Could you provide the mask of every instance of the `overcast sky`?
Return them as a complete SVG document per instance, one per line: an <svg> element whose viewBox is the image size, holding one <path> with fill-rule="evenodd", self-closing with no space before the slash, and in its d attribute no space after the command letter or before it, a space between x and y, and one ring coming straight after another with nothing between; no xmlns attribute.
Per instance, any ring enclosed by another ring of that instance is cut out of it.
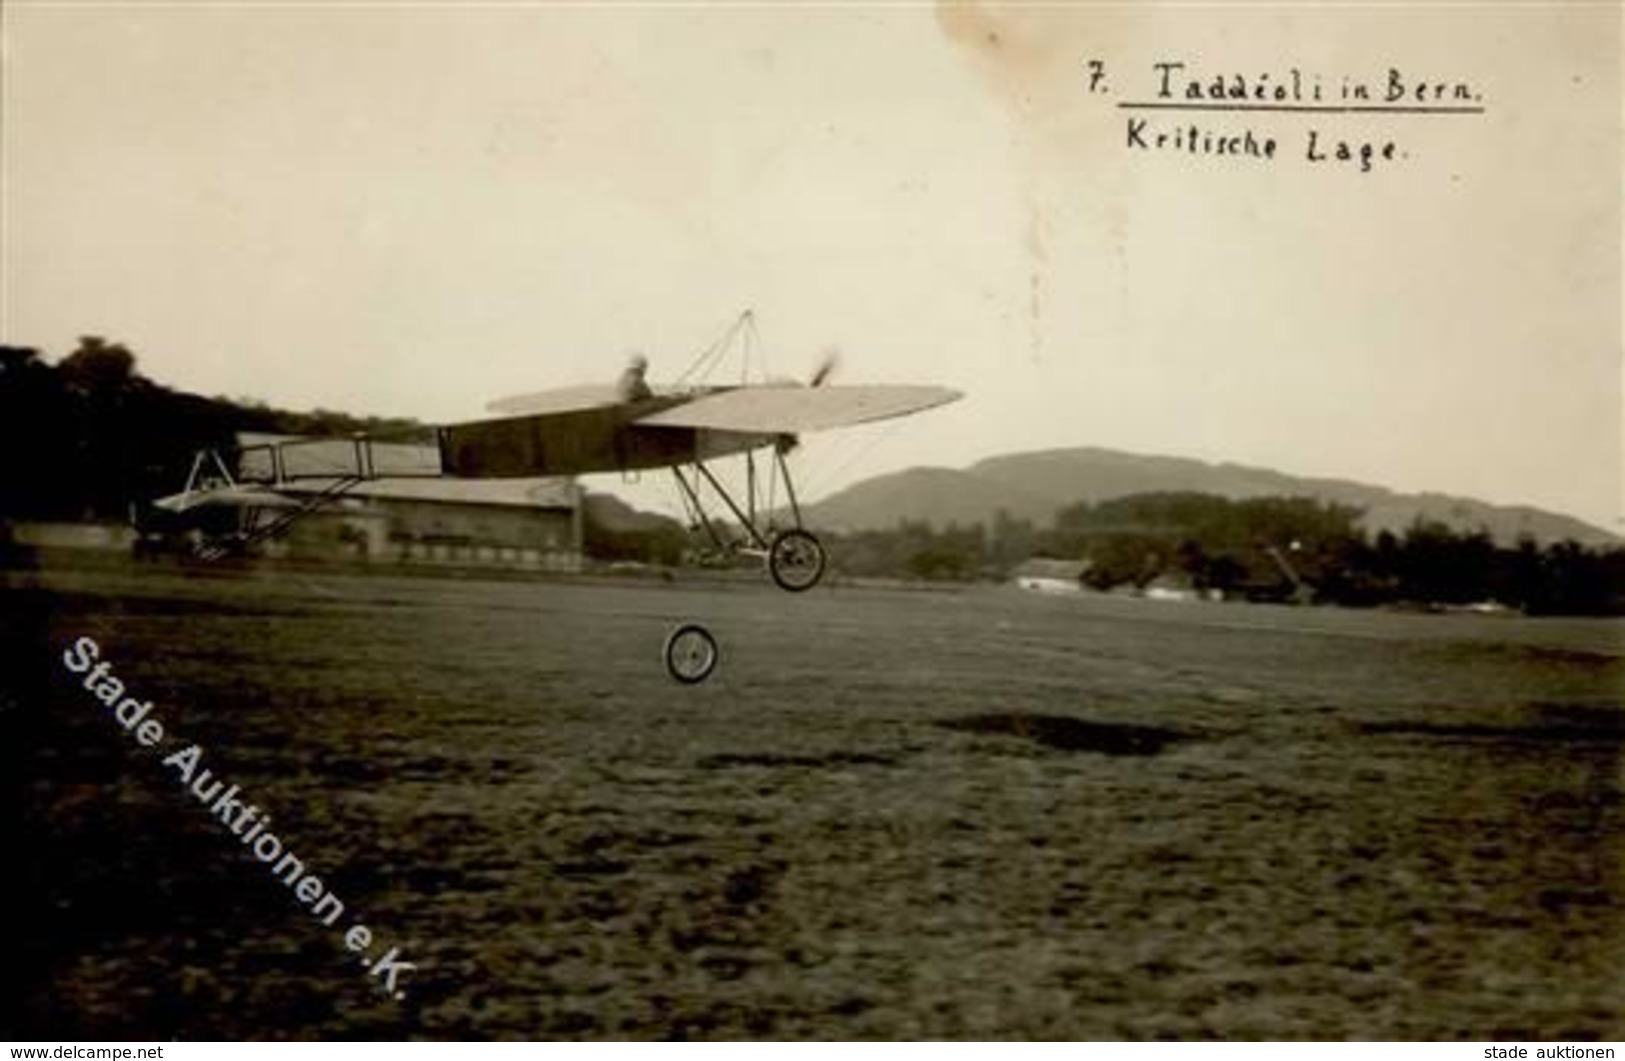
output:
<svg viewBox="0 0 1625 1061"><path fill-rule="evenodd" d="M648 352L655 380L676 374L743 309L753 307L771 368L802 375L832 346L843 352L840 381L943 382L970 395L951 409L808 447L806 477L816 494L877 471L1041 447L1089 445L1246 463L1553 508L1622 530L1620 6L1022 8L468 5L39 5L7 0L0 127L0 336L61 357L83 333L125 342L151 378L190 391L435 420L471 419L500 394L613 379L630 348ZM1329 98L1347 81L1384 90L1388 76L1469 85L1482 114L1134 112L1116 104L1156 98L1155 62L1185 62L1187 74L1318 78ZM1127 132L1136 115L1157 129L1276 138L1279 157L1264 161L1135 147ZM1329 152L1337 140L1395 142L1400 157L1370 170L1305 158L1309 129ZM1089 91L1088 60L1104 62L1105 91Z"/></svg>

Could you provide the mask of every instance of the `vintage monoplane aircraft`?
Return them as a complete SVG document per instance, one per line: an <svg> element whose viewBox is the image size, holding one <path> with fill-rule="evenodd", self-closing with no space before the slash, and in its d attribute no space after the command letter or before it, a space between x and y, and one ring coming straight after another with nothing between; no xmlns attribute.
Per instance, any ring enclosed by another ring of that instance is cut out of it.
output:
<svg viewBox="0 0 1625 1061"><path fill-rule="evenodd" d="M499 400L487 407L498 416L437 427L434 447L406 446L362 436L345 439L292 439L244 446L230 454L208 451L197 454L184 490L153 502L156 509L174 515L219 505L251 512L246 527L202 550L211 558L280 532L300 517L368 483L397 477L528 478L671 469L694 519L720 551L764 557L773 581L792 592L810 589L823 575L826 558L822 543L804 526L786 458L801 434L909 415L959 399L960 392L938 386L824 385L827 365L808 383L783 382L640 390L631 397L615 385L577 387ZM731 455L745 456L746 484L741 498L729 492L707 463ZM744 537L731 534L704 512L706 487L724 502ZM782 478L789 512L762 505ZM758 453L767 452L765 474L758 475Z"/></svg>

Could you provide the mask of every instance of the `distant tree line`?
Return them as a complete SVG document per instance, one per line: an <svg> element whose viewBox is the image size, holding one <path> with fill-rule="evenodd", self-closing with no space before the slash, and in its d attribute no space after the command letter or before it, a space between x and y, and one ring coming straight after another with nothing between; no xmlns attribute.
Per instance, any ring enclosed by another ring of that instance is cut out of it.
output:
<svg viewBox="0 0 1625 1061"><path fill-rule="evenodd" d="M379 435L420 428L412 420L361 418L324 410L301 413L270 408L263 403L204 397L164 387L139 374L134 356L125 346L96 337L84 337L76 349L53 366L35 348L0 347L0 518L71 519L123 519L133 504L179 489L193 454L204 447L230 447L239 431L297 435L345 434L365 430Z"/></svg>
<svg viewBox="0 0 1625 1061"><path fill-rule="evenodd" d="M990 528L950 526L939 531L922 522L904 521L894 528L831 537L842 570L853 575L943 580L1004 579L1030 557L1079 561L1084 582L1095 589L1144 588L1160 581L1203 593L1259 600L1292 599L1358 606L1397 604L1463 606L1493 602L1533 614L1625 614L1625 548L1591 550L1569 540L1543 546L1528 538L1511 547L1499 546L1486 531L1459 532L1437 522L1418 522L1399 535L1384 530L1371 537L1359 524L1361 512L1355 507L1305 498L1267 497L1234 500L1196 492L1140 494L1062 509L1049 529L1000 513Z"/></svg>
<svg viewBox="0 0 1625 1061"><path fill-rule="evenodd" d="M697 537L684 529L677 521L663 518L652 519L636 527L619 526L601 517L594 505L588 504L584 511L582 552L590 559L607 563L634 563L673 567L680 566L696 553Z"/></svg>

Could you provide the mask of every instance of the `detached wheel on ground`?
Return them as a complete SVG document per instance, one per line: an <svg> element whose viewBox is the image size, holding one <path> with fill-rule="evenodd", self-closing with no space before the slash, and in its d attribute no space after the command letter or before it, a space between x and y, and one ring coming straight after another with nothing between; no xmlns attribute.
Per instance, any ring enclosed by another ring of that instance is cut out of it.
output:
<svg viewBox="0 0 1625 1061"><path fill-rule="evenodd" d="M695 684L705 680L713 671L719 659L719 651L715 640L706 628L696 623L687 623L676 628L667 638L664 650L665 663L670 675L680 683Z"/></svg>
<svg viewBox="0 0 1625 1061"><path fill-rule="evenodd" d="M825 551L816 537L808 531L797 528L782 531L772 541L768 555L768 563L771 576L778 586L789 592L800 592L811 588L819 582L825 569Z"/></svg>

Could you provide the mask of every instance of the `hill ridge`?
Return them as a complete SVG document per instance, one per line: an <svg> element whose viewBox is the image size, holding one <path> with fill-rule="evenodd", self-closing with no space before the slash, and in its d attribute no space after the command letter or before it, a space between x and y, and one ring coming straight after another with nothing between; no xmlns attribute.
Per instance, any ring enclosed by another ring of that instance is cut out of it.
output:
<svg viewBox="0 0 1625 1061"><path fill-rule="evenodd" d="M1303 496L1360 507L1364 512L1361 523L1369 532L1402 531L1418 519L1441 522L1459 532L1485 528L1500 544L1511 544L1524 534L1543 542L1572 539L1591 546L1620 546L1621 537L1575 517L1525 504L1500 504L1438 491L1409 493L1341 477L1295 475L1270 468L1231 461L1212 462L1190 457L1141 454L1095 446L1053 448L986 457L963 468L919 466L863 480L805 507L811 524L840 532L893 528L902 520L922 521L940 529L951 523L992 525L1001 510L1010 518L1048 527L1058 509L1081 502L1094 503L1137 493L1190 490L1235 499L1272 495Z"/></svg>

